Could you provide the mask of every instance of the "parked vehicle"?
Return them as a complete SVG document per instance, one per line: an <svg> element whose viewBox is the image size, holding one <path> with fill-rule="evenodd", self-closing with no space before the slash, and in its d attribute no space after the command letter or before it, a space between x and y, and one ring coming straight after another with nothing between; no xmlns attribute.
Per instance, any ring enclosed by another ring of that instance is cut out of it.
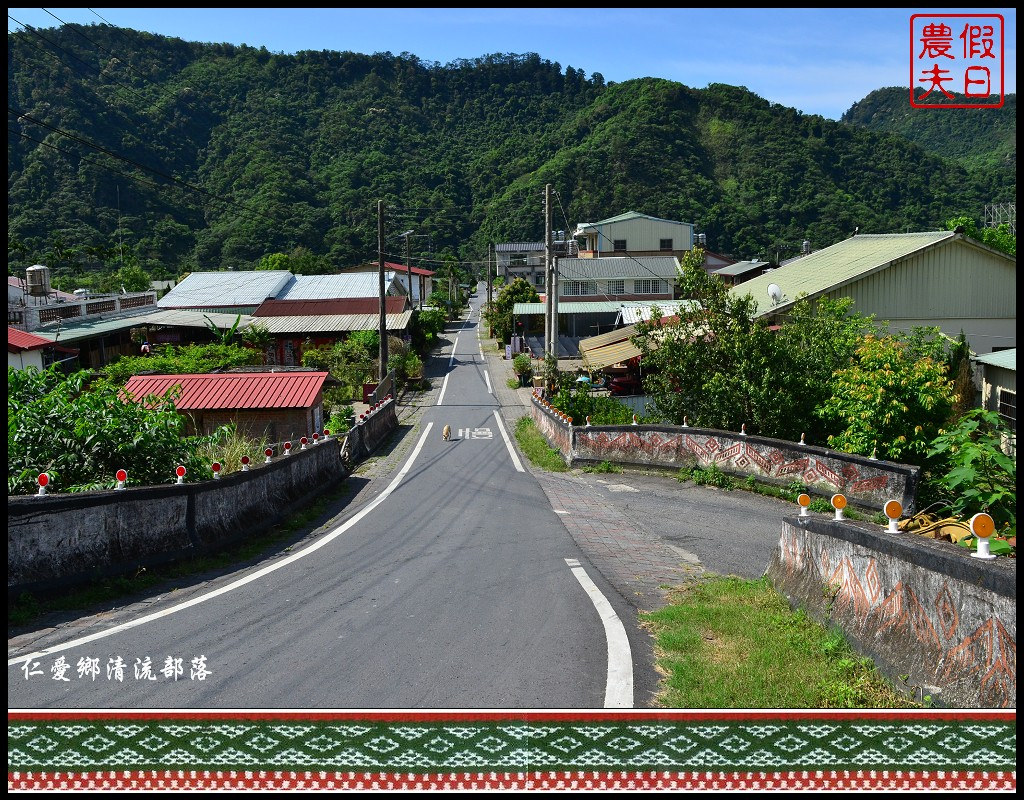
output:
<svg viewBox="0 0 1024 800"><path fill-rule="evenodd" d="M643 390L642 382L637 377L630 375L622 375L612 379L609 384L609 390L611 395L616 396L626 396L642 394Z"/></svg>

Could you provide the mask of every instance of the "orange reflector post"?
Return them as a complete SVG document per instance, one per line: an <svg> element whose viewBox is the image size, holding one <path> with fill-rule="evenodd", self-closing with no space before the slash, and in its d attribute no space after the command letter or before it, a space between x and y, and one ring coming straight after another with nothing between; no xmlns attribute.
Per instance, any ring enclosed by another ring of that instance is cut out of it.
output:
<svg viewBox="0 0 1024 800"><path fill-rule="evenodd" d="M805 493L798 495L797 501L800 506L805 508L810 506L811 500L809 495Z"/></svg>
<svg viewBox="0 0 1024 800"><path fill-rule="evenodd" d="M847 500L845 496L841 494L834 494L831 499L831 503L834 508L838 510L844 509L847 505Z"/></svg>
<svg viewBox="0 0 1024 800"><path fill-rule="evenodd" d="M988 538L995 532L995 525L992 517L986 513L982 512L974 515L970 521L970 527L972 532L980 538Z"/></svg>
<svg viewBox="0 0 1024 800"><path fill-rule="evenodd" d="M889 500L884 507L884 512L887 518L892 519L897 519L901 516L903 509L901 504L895 500Z"/></svg>

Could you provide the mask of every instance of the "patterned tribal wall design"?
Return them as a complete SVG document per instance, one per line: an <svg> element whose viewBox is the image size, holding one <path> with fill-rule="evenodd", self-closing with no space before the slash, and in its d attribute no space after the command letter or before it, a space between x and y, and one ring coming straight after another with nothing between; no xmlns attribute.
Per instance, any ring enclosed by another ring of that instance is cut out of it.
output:
<svg viewBox="0 0 1024 800"><path fill-rule="evenodd" d="M775 586L793 601L827 623L838 624L863 653L893 668L894 675L908 675L909 686L937 687L939 691L922 691L940 696L942 705L967 708L1016 708L1015 599L970 583L836 537L786 523L776 552L766 571Z"/></svg>
<svg viewBox="0 0 1024 800"><path fill-rule="evenodd" d="M664 425L612 426L567 426L535 398L532 409L535 422L551 444L562 452L570 464L603 462L672 468L715 465L726 472L742 476L753 475L767 481L783 485L799 480L816 493L826 497L841 491L852 502L877 509L890 499L898 499L908 513L914 510L914 494L919 474L918 467L874 460L814 447L762 437L747 437L735 433Z"/></svg>

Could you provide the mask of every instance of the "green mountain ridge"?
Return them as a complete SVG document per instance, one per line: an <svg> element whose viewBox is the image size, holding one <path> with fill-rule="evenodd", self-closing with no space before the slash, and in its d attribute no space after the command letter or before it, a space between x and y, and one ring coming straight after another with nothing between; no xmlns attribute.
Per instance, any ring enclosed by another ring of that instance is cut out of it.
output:
<svg viewBox="0 0 1024 800"><path fill-rule="evenodd" d="M958 162L967 167L990 167L1016 171L1016 144L1015 133L1016 93L1004 95L1002 108L979 108L963 109L949 108L921 109L910 106L907 87L887 87L872 92L852 106L841 118L841 122L876 131L895 133L933 153ZM958 103L978 102L977 98L953 95ZM1000 100L994 95L989 102L994 105Z"/></svg>
<svg viewBox="0 0 1024 800"><path fill-rule="evenodd" d="M496 54L440 65L404 54L308 51L289 56L244 46L200 44L105 25L67 26L44 31L9 34L9 240L9 269L47 257L57 265L90 268L89 247L130 240L146 268L173 273L192 269L249 268L264 254L304 247L338 267L377 257L376 201L385 201L387 231L415 230L412 251L428 268L445 251L468 261L483 261L489 242L543 238L542 189L549 182L557 191L556 229L632 211L695 223L712 250L748 258L760 253L795 254L805 238L819 248L847 237L857 227L862 233L935 229L956 213L980 214L985 203L1015 199L1015 171L963 166L890 133L863 129L772 103L742 88L717 83L700 90L654 77L607 85L602 78L531 55ZM385 248L396 260L404 256L403 243L391 234Z"/></svg>

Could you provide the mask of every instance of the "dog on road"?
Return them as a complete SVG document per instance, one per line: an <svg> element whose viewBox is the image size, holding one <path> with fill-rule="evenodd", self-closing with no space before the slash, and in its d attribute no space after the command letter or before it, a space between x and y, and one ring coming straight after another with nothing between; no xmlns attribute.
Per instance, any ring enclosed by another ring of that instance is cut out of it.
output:
<svg viewBox="0 0 1024 800"><path fill-rule="evenodd" d="M444 441L449 441L451 438L451 430L450 425L446 424L443 428L442 437Z"/></svg>

